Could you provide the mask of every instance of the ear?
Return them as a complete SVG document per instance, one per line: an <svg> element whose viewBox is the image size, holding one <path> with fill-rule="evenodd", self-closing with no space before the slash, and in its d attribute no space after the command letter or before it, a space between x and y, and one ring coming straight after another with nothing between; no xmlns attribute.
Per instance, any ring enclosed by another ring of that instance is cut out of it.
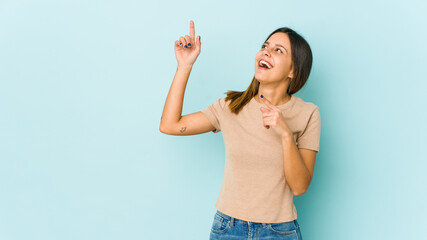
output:
<svg viewBox="0 0 427 240"><path fill-rule="evenodd" d="M288 78L293 79L294 77L293 70L292 68L289 74L288 73Z"/></svg>
<svg viewBox="0 0 427 240"><path fill-rule="evenodd" d="M290 73L288 74L288 78L293 79L294 77L294 65L292 62Z"/></svg>

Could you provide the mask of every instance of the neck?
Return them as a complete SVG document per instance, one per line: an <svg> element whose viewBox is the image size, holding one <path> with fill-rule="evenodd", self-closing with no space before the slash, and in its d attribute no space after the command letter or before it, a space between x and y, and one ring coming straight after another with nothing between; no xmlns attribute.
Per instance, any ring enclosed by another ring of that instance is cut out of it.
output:
<svg viewBox="0 0 427 240"><path fill-rule="evenodd" d="M290 100L291 99L291 95L287 94L286 90L287 90L289 83L289 81L279 81L281 82L265 83L260 83L258 92L255 98L258 102L262 103L262 101L260 97L261 94L274 105L280 105L284 104Z"/></svg>
<svg viewBox="0 0 427 240"><path fill-rule="evenodd" d="M274 105L280 105L284 104L290 100L291 99L291 95L289 95L286 93L283 94L285 95L280 95L279 93L266 91L261 91L261 89L260 89L255 97L255 98L258 102L262 103L262 101L260 97L261 94Z"/></svg>

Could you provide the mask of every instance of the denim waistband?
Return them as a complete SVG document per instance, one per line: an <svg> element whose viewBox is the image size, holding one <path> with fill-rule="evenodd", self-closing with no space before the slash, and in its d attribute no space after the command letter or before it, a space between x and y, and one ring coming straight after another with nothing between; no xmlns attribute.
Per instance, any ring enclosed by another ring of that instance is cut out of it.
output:
<svg viewBox="0 0 427 240"><path fill-rule="evenodd" d="M258 223L263 225L263 227L264 227L269 224L275 224L273 223L266 223L252 222L239 219L232 217L228 215L217 210L217 214L231 222L231 226L233 226L235 221L238 221L247 223ZM289 221L294 223L296 227L299 227L299 225L296 219L292 221Z"/></svg>

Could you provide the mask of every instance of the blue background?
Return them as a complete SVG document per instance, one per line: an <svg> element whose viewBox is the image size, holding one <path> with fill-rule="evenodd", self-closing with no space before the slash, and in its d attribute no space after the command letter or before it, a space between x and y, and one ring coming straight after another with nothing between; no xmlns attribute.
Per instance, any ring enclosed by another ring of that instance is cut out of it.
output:
<svg viewBox="0 0 427 240"><path fill-rule="evenodd" d="M70 1L42 0L36 1L2 0L0 7L0 240L47 239L208 239L215 211L214 207L222 182L225 152L221 133L179 137L161 134L159 125L164 103L176 70L174 41L189 33L189 21L194 19L196 34L202 36L202 48L189 79L184 101L183 115L201 110L230 90L245 90L253 78L255 56L266 37L277 28L285 26L292 28L305 37L311 46L314 57L312 72L306 86L296 95L319 106L322 122L320 148L311 185L306 194L294 198L304 240L357 239L426 239L425 225L427 212L425 139L426 133L426 43L427 1L233 1Z"/></svg>

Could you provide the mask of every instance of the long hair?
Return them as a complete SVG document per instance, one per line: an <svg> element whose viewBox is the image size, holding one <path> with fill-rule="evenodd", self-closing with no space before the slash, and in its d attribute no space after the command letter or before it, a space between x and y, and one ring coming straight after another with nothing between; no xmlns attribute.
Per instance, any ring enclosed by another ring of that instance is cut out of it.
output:
<svg viewBox="0 0 427 240"><path fill-rule="evenodd" d="M277 29L270 34L265 41L266 41L275 33L279 32L286 33L289 37L291 46L292 58L292 63L294 78L291 79L289 85L287 89L287 94L292 95L300 90L306 83L310 73L312 65L312 52L310 47L306 40L301 36L293 30L287 27L283 27ZM225 101L231 100L229 107L232 113L238 114L243 107L258 93L259 87L260 82L254 76L248 88L244 91L236 91L230 90L225 93L226 94Z"/></svg>

